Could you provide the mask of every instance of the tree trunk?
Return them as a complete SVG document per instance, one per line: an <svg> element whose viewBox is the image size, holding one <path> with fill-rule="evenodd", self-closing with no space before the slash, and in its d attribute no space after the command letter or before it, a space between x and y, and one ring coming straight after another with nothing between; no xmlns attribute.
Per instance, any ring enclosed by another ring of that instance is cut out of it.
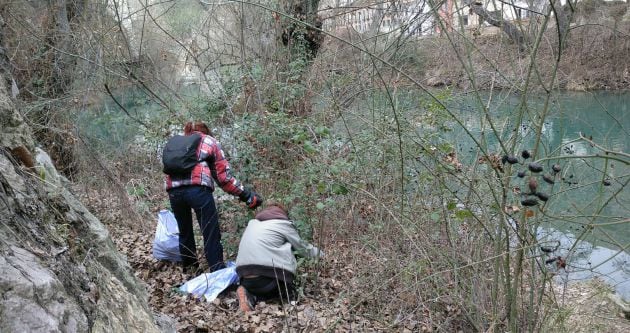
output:
<svg viewBox="0 0 630 333"><path fill-rule="evenodd" d="M53 52L53 57L51 65L51 84L49 87L49 97L57 97L67 91L71 82L71 72L73 71L75 59L68 53L75 53L69 49L71 45L71 31L66 0L49 0L48 4L50 13L53 18L54 26L50 27L49 38L54 49Z"/></svg>
<svg viewBox="0 0 630 333"><path fill-rule="evenodd" d="M465 0L465 2L471 9L471 10L481 18L490 24L501 29L504 33L519 46L519 50L524 51L527 47L528 38L517 26L511 23L506 21L501 18L493 17L492 14L483 7L483 3L480 1L469 0Z"/></svg>
<svg viewBox="0 0 630 333"><path fill-rule="evenodd" d="M565 43L567 35L569 31L570 24L574 10L574 8L569 0L565 5L561 5L561 2L558 0L554 0L550 2L551 8L555 16L556 20L556 24L558 32L558 39L559 51L562 51L565 47Z"/></svg>
<svg viewBox="0 0 630 333"><path fill-rule="evenodd" d="M285 46L290 46L303 40L309 57L315 57L323 39L323 34L317 30L322 28L322 21L317 13L320 0L289 0L284 10L296 19L300 21L299 23L292 20L284 20L285 24L282 24L282 41Z"/></svg>

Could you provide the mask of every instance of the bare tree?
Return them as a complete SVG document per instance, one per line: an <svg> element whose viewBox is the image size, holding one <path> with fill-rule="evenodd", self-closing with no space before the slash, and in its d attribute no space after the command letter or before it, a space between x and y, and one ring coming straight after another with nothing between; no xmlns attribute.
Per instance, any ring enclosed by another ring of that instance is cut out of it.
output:
<svg viewBox="0 0 630 333"><path fill-rule="evenodd" d="M528 41L528 37L523 33L519 27L512 23L505 20L500 17L496 17L484 7L483 1L469 0L464 0L464 3L470 7L471 11L478 15L479 17L493 26L500 28L508 37L516 43L521 51L524 51L527 47Z"/></svg>

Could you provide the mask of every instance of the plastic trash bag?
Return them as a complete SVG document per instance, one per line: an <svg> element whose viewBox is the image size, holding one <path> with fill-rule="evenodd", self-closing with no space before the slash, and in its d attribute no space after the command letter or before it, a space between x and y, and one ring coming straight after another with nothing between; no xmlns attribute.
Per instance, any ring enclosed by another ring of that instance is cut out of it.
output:
<svg viewBox="0 0 630 333"><path fill-rule="evenodd" d="M227 267L211 273L205 273L188 281L178 288L180 292L193 294L195 297L199 298L203 297L207 302L211 302L224 290L230 285L237 283L239 279L236 270L236 264L229 260L226 265Z"/></svg>
<svg viewBox="0 0 630 333"><path fill-rule="evenodd" d="M179 232L177 222L173 214L168 210L161 210L158 214L158 220L155 237L153 244L153 255L156 259L172 261L181 261L181 255L179 249Z"/></svg>

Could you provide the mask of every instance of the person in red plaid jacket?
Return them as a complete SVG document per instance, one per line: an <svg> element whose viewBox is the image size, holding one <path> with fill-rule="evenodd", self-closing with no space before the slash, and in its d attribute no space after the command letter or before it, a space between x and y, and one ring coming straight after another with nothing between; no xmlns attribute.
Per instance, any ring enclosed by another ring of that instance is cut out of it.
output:
<svg viewBox="0 0 630 333"><path fill-rule="evenodd" d="M254 209L264 201L257 193L245 189L237 179L232 176L229 164L225 157L220 144L212 135L206 124L202 122L188 122L184 128L184 135L199 134L201 138L197 152L197 163L189 175L179 176L166 175L165 185L173 212L178 224L179 232L179 247L185 272L196 272L198 265L191 210L195 212L203 235L205 256L212 272L225 267L217 212L213 196L214 186L214 181L226 192L239 198L246 203L249 208Z"/></svg>

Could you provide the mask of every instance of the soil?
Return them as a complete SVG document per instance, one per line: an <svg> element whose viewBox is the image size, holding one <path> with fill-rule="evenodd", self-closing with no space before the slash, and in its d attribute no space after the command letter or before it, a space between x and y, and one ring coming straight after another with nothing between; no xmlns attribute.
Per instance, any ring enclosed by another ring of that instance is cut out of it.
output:
<svg viewBox="0 0 630 333"><path fill-rule="evenodd" d="M379 332L391 330L383 323L365 318L353 313L350 300L344 295L343 290L347 286L344 282L352 279L353 263L340 262L345 256L343 246L335 247L326 247L326 258L333 258L321 262L318 266L314 264L302 264L297 278L302 280L299 299L296 303L283 305L280 301L261 302L256 305L255 311L246 314L239 311L235 288L229 288L211 303L181 294L175 290L182 284L196 276L184 273L178 264L157 260L151 255L157 214L146 214L155 217L155 221L136 221L133 227L125 219L124 214L110 208L117 206L118 201L112 193L86 191L77 187L74 192L81 193L81 198L109 229L111 236L119 251L125 255L136 276L145 283L149 294L149 303L154 312L167 315L175 320L177 332L322 332L327 330L337 332ZM221 219L221 225L224 238L229 233L234 232L234 218L224 208ZM155 198L149 198L151 202L160 202L158 194ZM409 328L401 327L411 331L416 324L409 324ZM229 248L235 244L227 244L226 252L230 252ZM228 253L226 260L235 259ZM136 227L139 225L151 226L148 228ZM198 258L203 258L201 251Z"/></svg>
<svg viewBox="0 0 630 333"><path fill-rule="evenodd" d="M566 316L565 320L557 321L565 325L555 328L561 331L580 333L593 332L630 332L630 320L626 319L620 308L607 295L612 293L611 288L602 281L597 279L587 281L575 282L565 285L558 284L554 287L560 308L560 316Z"/></svg>
<svg viewBox="0 0 630 333"><path fill-rule="evenodd" d="M113 239L120 251L127 255L128 261L135 271L136 276L147 284L150 305L154 310L169 315L177 321L177 332L244 332L323 331L329 329L333 331L359 331L366 332L387 330L382 324L354 315L351 319L345 318L341 321L341 314L348 314L350 302L338 293L343 281L349 279L347 270L336 270L332 264L319 269L316 277L307 279L303 286L302 294L297 303L284 305L279 302L257 303L255 311L246 314L239 311L235 288L228 289L211 303L175 292L177 287L196 276L183 273L181 268L175 263L155 260L151 255L152 251L153 234L140 231L132 231L119 225L109 225ZM327 248L327 256L336 257L335 249ZM308 267L300 272L304 275L315 275Z"/></svg>

